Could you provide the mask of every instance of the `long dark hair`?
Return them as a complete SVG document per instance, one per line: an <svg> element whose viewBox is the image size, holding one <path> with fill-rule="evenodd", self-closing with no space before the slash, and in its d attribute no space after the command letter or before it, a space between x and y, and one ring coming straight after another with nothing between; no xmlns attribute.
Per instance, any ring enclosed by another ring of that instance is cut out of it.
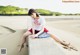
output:
<svg viewBox="0 0 80 55"><path fill-rule="evenodd" d="M39 15L36 11L35 9L29 9L28 14L28 15L32 15L32 13L36 13L36 16L39 17Z"/></svg>

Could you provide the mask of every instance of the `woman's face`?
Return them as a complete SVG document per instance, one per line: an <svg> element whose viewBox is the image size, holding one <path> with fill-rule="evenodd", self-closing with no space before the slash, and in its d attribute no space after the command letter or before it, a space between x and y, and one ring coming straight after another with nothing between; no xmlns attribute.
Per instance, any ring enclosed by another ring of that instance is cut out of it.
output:
<svg viewBox="0 0 80 55"><path fill-rule="evenodd" d="M34 18L36 18L36 16L37 18L36 13L32 13L31 17Z"/></svg>

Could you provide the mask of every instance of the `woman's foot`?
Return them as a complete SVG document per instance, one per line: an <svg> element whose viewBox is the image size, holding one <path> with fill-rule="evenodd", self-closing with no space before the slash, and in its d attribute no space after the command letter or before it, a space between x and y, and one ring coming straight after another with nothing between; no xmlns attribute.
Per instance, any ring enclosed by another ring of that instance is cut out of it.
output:
<svg viewBox="0 0 80 55"><path fill-rule="evenodd" d="M63 43L60 43L64 46L62 47L69 50L73 49L71 50L79 51L69 43L70 44L66 44L66 42L64 40Z"/></svg>
<svg viewBox="0 0 80 55"><path fill-rule="evenodd" d="M76 48L71 45L68 47L73 50L78 51Z"/></svg>
<svg viewBox="0 0 80 55"><path fill-rule="evenodd" d="M24 46L23 43L22 45L18 45L20 46L19 51L20 52Z"/></svg>

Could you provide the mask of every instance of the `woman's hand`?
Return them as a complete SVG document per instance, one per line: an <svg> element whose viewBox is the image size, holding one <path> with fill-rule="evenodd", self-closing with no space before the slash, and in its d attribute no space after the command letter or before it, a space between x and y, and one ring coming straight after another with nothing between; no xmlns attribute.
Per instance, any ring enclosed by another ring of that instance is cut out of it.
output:
<svg viewBox="0 0 80 55"><path fill-rule="evenodd" d="M35 33L34 35L30 35L31 38L36 38L37 36Z"/></svg>

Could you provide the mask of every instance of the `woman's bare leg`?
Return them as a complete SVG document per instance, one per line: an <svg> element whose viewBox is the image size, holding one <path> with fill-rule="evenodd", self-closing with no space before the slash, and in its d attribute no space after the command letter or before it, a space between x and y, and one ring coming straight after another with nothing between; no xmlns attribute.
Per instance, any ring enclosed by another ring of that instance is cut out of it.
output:
<svg viewBox="0 0 80 55"><path fill-rule="evenodd" d="M61 40L54 35L49 33L47 34L51 34L50 35L54 40L64 46L63 47L63 48L68 49L72 49L76 51L79 51L69 43L68 45L65 41L63 41Z"/></svg>
<svg viewBox="0 0 80 55"><path fill-rule="evenodd" d="M25 41L26 43L26 39L30 34L31 36L31 32L27 31L28 32L25 32L21 38L19 51L21 51L21 50L24 46Z"/></svg>
<svg viewBox="0 0 80 55"><path fill-rule="evenodd" d="M68 44L63 41L59 39L54 35L48 32L48 35L49 33L51 37L57 42L65 46L66 46L70 45Z"/></svg>

